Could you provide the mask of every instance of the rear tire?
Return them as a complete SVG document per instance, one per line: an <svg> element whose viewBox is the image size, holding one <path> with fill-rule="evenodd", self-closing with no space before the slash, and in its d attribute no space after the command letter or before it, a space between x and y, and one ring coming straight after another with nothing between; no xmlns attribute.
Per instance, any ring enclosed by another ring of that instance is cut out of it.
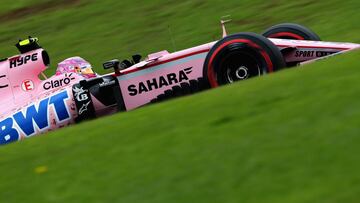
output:
<svg viewBox="0 0 360 203"><path fill-rule="evenodd" d="M321 41L320 37L314 32L308 28L298 24L290 23L282 23L284 24L279 24L271 27L262 33L262 35L268 38L289 39L302 40Z"/></svg>
<svg viewBox="0 0 360 203"><path fill-rule="evenodd" d="M207 78L211 87L215 87L222 85L255 77L278 70L286 66L282 55L279 49L268 39L260 35L253 33L240 33L238 34L230 35L220 40L212 47L205 60L203 71L204 78Z"/></svg>

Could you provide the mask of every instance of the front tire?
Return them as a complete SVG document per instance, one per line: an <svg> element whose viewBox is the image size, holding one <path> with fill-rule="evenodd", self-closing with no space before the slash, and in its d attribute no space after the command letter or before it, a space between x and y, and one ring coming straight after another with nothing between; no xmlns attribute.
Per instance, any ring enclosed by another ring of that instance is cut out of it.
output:
<svg viewBox="0 0 360 203"><path fill-rule="evenodd" d="M207 78L211 86L214 87L239 81L245 80L275 71L285 67L285 62L279 49L268 39L260 35L253 33L240 33L225 37L216 43L209 52L205 60L203 72L204 77Z"/></svg>

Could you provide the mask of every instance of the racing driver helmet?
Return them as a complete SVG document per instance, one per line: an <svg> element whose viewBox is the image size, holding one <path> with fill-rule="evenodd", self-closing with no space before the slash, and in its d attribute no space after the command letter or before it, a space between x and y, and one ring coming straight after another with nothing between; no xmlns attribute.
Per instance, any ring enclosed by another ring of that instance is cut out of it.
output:
<svg viewBox="0 0 360 203"><path fill-rule="evenodd" d="M56 71L56 75L60 75L66 73L75 73L79 74L85 78L87 79L90 78L96 77L97 75L93 70L91 64L82 58L77 56L76 57L72 57L65 60L59 63Z"/></svg>

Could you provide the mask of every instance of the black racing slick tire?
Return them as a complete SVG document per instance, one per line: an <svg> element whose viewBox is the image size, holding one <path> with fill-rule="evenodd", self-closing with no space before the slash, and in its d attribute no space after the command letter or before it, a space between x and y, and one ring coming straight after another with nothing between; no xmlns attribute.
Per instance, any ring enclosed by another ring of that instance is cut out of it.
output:
<svg viewBox="0 0 360 203"><path fill-rule="evenodd" d="M321 41L320 37L314 32L308 28L298 24L290 23L284 23L282 24L274 25L263 32L262 35L268 38L289 39L302 40Z"/></svg>
<svg viewBox="0 0 360 203"><path fill-rule="evenodd" d="M217 87L217 86L231 83L247 79L276 71L285 67L285 62L280 51L270 40L263 36L253 33L245 32L227 36L216 43L210 50L205 60L203 71L203 76L208 79L209 84L213 87Z"/></svg>

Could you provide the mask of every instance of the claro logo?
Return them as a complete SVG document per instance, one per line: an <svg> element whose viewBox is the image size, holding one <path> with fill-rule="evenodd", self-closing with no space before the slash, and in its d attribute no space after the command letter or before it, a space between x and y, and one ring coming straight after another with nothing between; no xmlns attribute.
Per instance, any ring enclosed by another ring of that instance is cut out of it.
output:
<svg viewBox="0 0 360 203"><path fill-rule="evenodd" d="M65 75L65 77L57 80L51 80L47 82L44 83L43 87L46 91L47 90L51 89L65 86L71 83L71 81L75 79L76 78L72 77L72 74L68 74L70 75Z"/></svg>
<svg viewBox="0 0 360 203"><path fill-rule="evenodd" d="M192 67L190 67L179 71L178 73L170 73L164 76L156 77L158 78L153 78L144 82L140 82L137 84L132 84L128 86L129 95L131 96L135 96L143 93L146 92L165 87L171 85L175 84L180 83L189 79L188 76L192 71Z"/></svg>

